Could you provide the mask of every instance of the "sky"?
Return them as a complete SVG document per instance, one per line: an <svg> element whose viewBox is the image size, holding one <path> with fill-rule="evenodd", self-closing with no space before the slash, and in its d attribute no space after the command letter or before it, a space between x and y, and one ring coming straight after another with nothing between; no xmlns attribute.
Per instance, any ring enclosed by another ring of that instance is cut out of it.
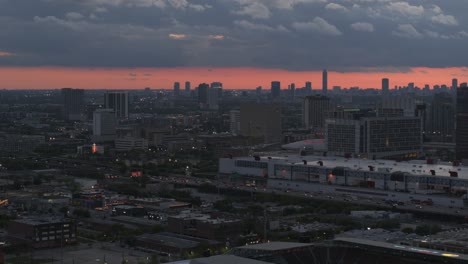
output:
<svg viewBox="0 0 468 264"><path fill-rule="evenodd" d="M254 88L260 85L267 89L271 80L280 80L284 89L292 81L299 87L306 81L312 81L314 88L321 89L321 69L329 69L329 86L338 85L343 87L358 86L363 88L380 87L380 78L389 77L393 86L414 82L418 85L450 84L452 78L458 78L460 82L468 81L468 15L468 1L462 0L200 0L0 0L0 88L17 89L76 87L89 89L98 88L120 89L171 88L174 82L192 81L192 86L202 82L222 81L226 88Z"/></svg>

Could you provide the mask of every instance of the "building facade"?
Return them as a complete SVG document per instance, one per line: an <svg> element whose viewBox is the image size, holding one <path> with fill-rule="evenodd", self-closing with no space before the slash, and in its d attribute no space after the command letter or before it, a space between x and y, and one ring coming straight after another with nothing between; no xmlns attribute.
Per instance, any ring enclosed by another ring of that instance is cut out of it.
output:
<svg viewBox="0 0 468 264"><path fill-rule="evenodd" d="M282 139L281 106L274 104L249 104L251 103L241 105L240 112L240 127L241 135L256 138L262 138L265 143L280 143Z"/></svg>
<svg viewBox="0 0 468 264"><path fill-rule="evenodd" d="M322 95L317 95L315 96L308 96L304 98L303 103L303 121L305 129L311 129L316 132L323 132L325 125L325 120L329 111L331 107L330 98Z"/></svg>
<svg viewBox="0 0 468 264"><path fill-rule="evenodd" d="M61 91L63 107L63 115L66 120L74 120L79 121L84 119L85 109L84 90L82 89L63 88Z"/></svg>
<svg viewBox="0 0 468 264"><path fill-rule="evenodd" d="M113 91L111 92L107 91L104 96L104 100L105 108L108 109L113 109L116 117L120 119L123 119L128 118L129 110L129 101L128 92L124 91Z"/></svg>
<svg viewBox="0 0 468 264"><path fill-rule="evenodd" d="M76 243L76 226L73 221L64 219L42 219L21 219L10 221L8 228L8 232L9 240L18 245L24 244L32 246L34 248L47 248L64 246L70 244Z"/></svg>
<svg viewBox="0 0 468 264"><path fill-rule="evenodd" d="M457 91L457 103L456 107L457 111L456 130L456 156L458 160L468 160L468 87L459 87Z"/></svg>

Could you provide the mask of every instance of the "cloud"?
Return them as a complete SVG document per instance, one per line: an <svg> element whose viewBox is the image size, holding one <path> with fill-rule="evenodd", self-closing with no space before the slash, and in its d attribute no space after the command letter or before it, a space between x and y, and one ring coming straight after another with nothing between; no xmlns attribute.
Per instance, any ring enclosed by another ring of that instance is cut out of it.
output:
<svg viewBox="0 0 468 264"><path fill-rule="evenodd" d="M357 31L370 32L374 32L374 28L373 24L365 22L357 22L350 25L352 29L353 29Z"/></svg>
<svg viewBox="0 0 468 264"><path fill-rule="evenodd" d="M15 54L13 53L2 51L0 51L0 57L6 57L15 56Z"/></svg>
<svg viewBox="0 0 468 264"><path fill-rule="evenodd" d="M309 31L319 33L326 35L337 36L342 35L341 31L337 29L337 27L327 22L327 21L320 17L315 17L312 22L296 22L292 24L292 27L299 31Z"/></svg>
<svg viewBox="0 0 468 264"><path fill-rule="evenodd" d="M421 38L424 36L419 32L418 32L414 26L410 24L402 24L398 26L397 30L394 30L392 33L393 35L404 38L408 38L415 39Z"/></svg>
<svg viewBox="0 0 468 264"><path fill-rule="evenodd" d="M70 20L80 20L84 18L85 17L81 14L77 12L70 12L66 14L65 17Z"/></svg>
<svg viewBox="0 0 468 264"><path fill-rule="evenodd" d="M223 35L208 35L209 40L210 39L217 40L224 40L225 38L225 36Z"/></svg>
<svg viewBox="0 0 468 264"><path fill-rule="evenodd" d="M167 36L172 39L179 40L187 39L189 37L185 34L179 34L171 33Z"/></svg>
<svg viewBox="0 0 468 264"><path fill-rule="evenodd" d="M425 10L423 6L419 5L420 6L414 6L410 4L407 2L390 2L387 7L387 9L391 12L392 12L407 16L422 16Z"/></svg>
<svg viewBox="0 0 468 264"><path fill-rule="evenodd" d="M271 13L268 7L261 3L257 2L253 2L253 3L243 6L240 11L236 11L233 13L240 15L245 15L255 19L268 19L271 15Z"/></svg>
<svg viewBox="0 0 468 264"><path fill-rule="evenodd" d="M236 20L238 21L234 21L234 24L244 29L256 31L265 31L270 32L277 31L281 31L285 32L288 31L285 27L281 25L276 27L273 27L268 25L256 23L253 23L249 21L245 20Z"/></svg>
<svg viewBox="0 0 468 264"><path fill-rule="evenodd" d="M431 20L433 23L440 24L448 26L454 26L458 25L458 22L454 16L450 15L439 14L437 15L432 17Z"/></svg>
<svg viewBox="0 0 468 264"><path fill-rule="evenodd" d="M344 6L340 4L334 3L328 3L325 7L325 9L330 10L345 11L343 12L349 11L347 10L349 9Z"/></svg>

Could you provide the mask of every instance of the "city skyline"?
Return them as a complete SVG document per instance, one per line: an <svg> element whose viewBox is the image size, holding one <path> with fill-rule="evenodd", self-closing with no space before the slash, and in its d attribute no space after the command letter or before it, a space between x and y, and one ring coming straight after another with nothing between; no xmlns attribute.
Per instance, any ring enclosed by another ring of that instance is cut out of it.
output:
<svg viewBox="0 0 468 264"><path fill-rule="evenodd" d="M291 71L279 69L251 68L191 68L187 67L165 68L81 68L59 67L0 67L0 89L56 89L66 87L89 89L142 89L148 87L155 89L172 89L175 82L185 83L187 80L195 86L201 83L217 80L223 83L225 89L254 89L259 86L269 90L272 80L279 80L282 84L295 83L298 88L304 87L307 81L311 81L313 90L322 90L322 70L312 71ZM339 72L328 69L328 86L330 90L333 86L350 87L359 87L363 89L371 88L380 89L382 78L389 78L391 90L396 86L404 86L413 81L417 87L423 88L425 84L429 84L431 88L435 85L446 85L450 88L453 77L457 79L459 84L468 81L468 67L446 68L433 68L419 67L404 69L388 69L384 71L378 68L368 68L358 72ZM287 85L281 88L286 89Z"/></svg>

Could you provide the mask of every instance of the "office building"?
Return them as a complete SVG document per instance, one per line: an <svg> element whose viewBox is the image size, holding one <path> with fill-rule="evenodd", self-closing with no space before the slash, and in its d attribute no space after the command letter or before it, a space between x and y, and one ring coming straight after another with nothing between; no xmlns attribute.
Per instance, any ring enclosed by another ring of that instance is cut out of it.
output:
<svg viewBox="0 0 468 264"><path fill-rule="evenodd" d="M113 109L116 117L119 119L123 119L128 118L129 102L128 92L124 91L106 91L106 92L104 96L104 100L105 108L108 109Z"/></svg>
<svg viewBox="0 0 468 264"><path fill-rule="evenodd" d="M240 132L240 111L238 110L232 110L229 112L230 120L230 133L234 135L238 135Z"/></svg>
<svg viewBox="0 0 468 264"><path fill-rule="evenodd" d="M323 70L322 77L322 90L323 94L326 94L328 89L328 74L327 70Z"/></svg>
<svg viewBox="0 0 468 264"><path fill-rule="evenodd" d="M148 148L148 140L141 138L129 136L124 136L126 137L117 138L115 141L115 147L117 151L121 151L140 150L147 150Z"/></svg>
<svg viewBox="0 0 468 264"><path fill-rule="evenodd" d="M305 84L305 89L306 95L310 95L312 92L312 83L309 81L308 80Z"/></svg>
<svg viewBox="0 0 468 264"><path fill-rule="evenodd" d="M199 85L197 89L198 95L198 99L199 107L202 109L206 109L208 104L208 93L209 85L205 83L203 83Z"/></svg>
<svg viewBox="0 0 468 264"><path fill-rule="evenodd" d="M63 115L64 119L69 120L77 120L75 121L83 120L84 118L85 109L84 90L82 89L63 88L61 91L63 108Z"/></svg>
<svg viewBox="0 0 468 264"><path fill-rule="evenodd" d="M175 96L179 96L180 94L180 84L179 82L175 82L173 88L174 97Z"/></svg>
<svg viewBox="0 0 468 264"><path fill-rule="evenodd" d="M387 96L383 98L382 99L381 108L386 109L403 109L404 113L404 116L413 117L415 116L416 102L413 96Z"/></svg>
<svg viewBox="0 0 468 264"><path fill-rule="evenodd" d="M459 160L465 160L464 163L468 163L468 88L465 84L464 87L459 87L457 90L456 119L457 117L456 124L456 158Z"/></svg>
<svg viewBox="0 0 468 264"><path fill-rule="evenodd" d="M186 81L185 84L185 91L186 93L190 93L191 89L191 83L188 81Z"/></svg>
<svg viewBox="0 0 468 264"><path fill-rule="evenodd" d="M458 79L454 78L453 80L452 78L452 87L451 85L452 92L453 90L456 91L458 87Z"/></svg>
<svg viewBox="0 0 468 264"><path fill-rule="evenodd" d="M3 153L18 153L25 154L34 152L37 147L45 143L45 137L40 135L29 135L7 134L0 134L0 148Z"/></svg>
<svg viewBox="0 0 468 264"><path fill-rule="evenodd" d="M115 113L113 109L97 109L93 114L93 136L92 138L94 142L100 142L111 141L115 139L116 135L116 118Z"/></svg>
<svg viewBox="0 0 468 264"><path fill-rule="evenodd" d="M296 92L296 88L294 83L291 83L289 87L289 91L291 99L294 101L295 99Z"/></svg>
<svg viewBox="0 0 468 264"><path fill-rule="evenodd" d="M383 78L382 81L382 85L381 90L382 88L382 94L387 95L389 91L389 79L387 78Z"/></svg>
<svg viewBox="0 0 468 264"><path fill-rule="evenodd" d="M64 246L70 244L76 243L76 224L71 220L46 218L42 218L32 219L19 219L10 221L8 225L8 232L9 240L15 245L27 245L35 249L42 248L48 248Z"/></svg>
<svg viewBox="0 0 468 264"><path fill-rule="evenodd" d="M241 105L240 112L240 123L241 135L257 138L261 138L266 143L278 143L282 141L281 110L280 106L275 104L256 104L250 103Z"/></svg>
<svg viewBox="0 0 468 264"><path fill-rule="evenodd" d="M221 92L222 88L218 87L214 86L216 87L211 87L207 89L208 94L207 109L212 110L218 110L219 108L219 99Z"/></svg>
<svg viewBox="0 0 468 264"><path fill-rule="evenodd" d="M428 109L427 128L425 135L432 141L441 142L453 142L455 135L456 113L455 114L456 108L453 103L453 99L451 95L447 93L439 93L434 95L432 102Z"/></svg>
<svg viewBox="0 0 468 264"><path fill-rule="evenodd" d="M276 99L280 98L281 94L281 83L278 81L274 81L272 82L271 83L271 97L272 99Z"/></svg>
<svg viewBox="0 0 468 264"><path fill-rule="evenodd" d="M401 157L410 158L417 158L421 150L422 142L422 135L421 120L419 117L387 116L359 116L357 115L352 118L344 119L326 119L326 143L328 152L337 155L351 155L372 158L397 158Z"/></svg>
<svg viewBox="0 0 468 264"><path fill-rule="evenodd" d="M303 103L303 123L305 128L313 130L315 132L323 132L325 125L325 121L327 113L331 107L330 98L322 95L316 95L314 96L308 96L304 98Z"/></svg>

